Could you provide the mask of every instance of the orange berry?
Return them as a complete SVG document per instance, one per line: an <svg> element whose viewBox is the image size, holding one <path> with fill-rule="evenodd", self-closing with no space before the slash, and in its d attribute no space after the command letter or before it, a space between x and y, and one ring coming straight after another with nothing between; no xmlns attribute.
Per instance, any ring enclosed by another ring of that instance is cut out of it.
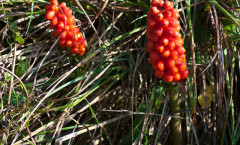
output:
<svg viewBox="0 0 240 145"><path fill-rule="evenodd" d="M164 50L164 46L161 44L156 44L155 49L157 52L162 53Z"/></svg>
<svg viewBox="0 0 240 145"><path fill-rule="evenodd" d="M75 21L73 17L71 17L67 19L67 24L70 25L74 25Z"/></svg>
<svg viewBox="0 0 240 145"><path fill-rule="evenodd" d="M160 27L156 28L156 30L154 31L154 35L158 37L162 36L163 32L163 28L161 27Z"/></svg>
<svg viewBox="0 0 240 145"><path fill-rule="evenodd" d="M58 21L57 16L54 16L51 20L51 24L53 25L57 25Z"/></svg>
<svg viewBox="0 0 240 145"><path fill-rule="evenodd" d="M72 46L73 42L71 40L67 40L66 43L66 47L70 48Z"/></svg>
<svg viewBox="0 0 240 145"><path fill-rule="evenodd" d="M69 31L67 31L67 39L69 40L73 40L74 38L74 33Z"/></svg>
<svg viewBox="0 0 240 145"><path fill-rule="evenodd" d="M186 51L184 47L182 46L180 46L177 50L179 54L185 54Z"/></svg>
<svg viewBox="0 0 240 145"><path fill-rule="evenodd" d="M62 40L66 40L66 34L67 34L65 30L61 35L60 39Z"/></svg>
<svg viewBox="0 0 240 145"><path fill-rule="evenodd" d="M178 52L176 51L171 51L170 55L168 56L174 60L177 60L178 56Z"/></svg>
<svg viewBox="0 0 240 145"><path fill-rule="evenodd" d="M177 73L178 73L178 69L175 65L174 67L171 67L170 70L171 74L173 74L173 75Z"/></svg>
<svg viewBox="0 0 240 145"><path fill-rule="evenodd" d="M47 20L51 20L55 15L55 11L51 10L49 10L48 12L47 10L46 17Z"/></svg>
<svg viewBox="0 0 240 145"><path fill-rule="evenodd" d="M173 80L173 75L169 73L168 73L164 75L164 80L167 82L172 82Z"/></svg>
<svg viewBox="0 0 240 145"><path fill-rule="evenodd" d="M175 61L172 59L168 59L166 62L166 66L169 68L175 67Z"/></svg>
<svg viewBox="0 0 240 145"><path fill-rule="evenodd" d="M58 29L63 29L65 25L63 21L59 21L57 25Z"/></svg>
<svg viewBox="0 0 240 145"><path fill-rule="evenodd" d="M186 69L187 65L183 63L179 64L178 67L179 71L184 71Z"/></svg>
<svg viewBox="0 0 240 145"><path fill-rule="evenodd" d="M180 73L181 75L181 79L186 79L189 73L189 72L186 68L184 71Z"/></svg>
<svg viewBox="0 0 240 145"><path fill-rule="evenodd" d="M51 5L58 5L58 3L59 5L58 0L50 0Z"/></svg>
<svg viewBox="0 0 240 145"><path fill-rule="evenodd" d="M176 82L180 81L181 80L181 76L180 73L175 73L177 74L173 75L173 81Z"/></svg>
<svg viewBox="0 0 240 145"><path fill-rule="evenodd" d="M75 32L75 26L73 25L69 25L69 31L74 32Z"/></svg>
<svg viewBox="0 0 240 145"><path fill-rule="evenodd" d="M160 43L165 46L168 45L169 42L168 38L164 37L160 38Z"/></svg>
<svg viewBox="0 0 240 145"><path fill-rule="evenodd" d="M160 23L161 26L164 27L168 27L169 23L170 22L166 19L163 19Z"/></svg>
<svg viewBox="0 0 240 145"><path fill-rule="evenodd" d="M159 60L156 64L156 68L161 71L163 71L165 69L165 65L163 61L161 60Z"/></svg>
<svg viewBox="0 0 240 145"><path fill-rule="evenodd" d="M170 54L170 50L168 49L164 49L164 50L161 54L161 55L163 58L167 58Z"/></svg>
<svg viewBox="0 0 240 145"><path fill-rule="evenodd" d="M164 2L163 8L167 10L173 8L173 3L167 0Z"/></svg>

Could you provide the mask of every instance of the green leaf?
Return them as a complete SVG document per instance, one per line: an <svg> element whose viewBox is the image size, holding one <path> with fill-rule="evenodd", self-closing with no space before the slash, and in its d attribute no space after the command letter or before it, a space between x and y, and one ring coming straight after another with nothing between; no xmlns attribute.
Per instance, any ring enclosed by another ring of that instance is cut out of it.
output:
<svg viewBox="0 0 240 145"><path fill-rule="evenodd" d="M19 77L23 76L26 71L27 71L30 66L30 65L27 59L23 60L21 60L17 65L16 67L15 74Z"/></svg>
<svg viewBox="0 0 240 145"><path fill-rule="evenodd" d="M10 81L11 77L11 75L10 77L7 71L5 74L5 79L8 83Z"/></svg>
<svg viewBox="0 0 240 145"><path fill-rule="evenodd" d="M231 15L231 14L220 5L218 3L216 0L210 0L209 2L215 5L225 16L230 18L232 21L240 27L238 20L240 20L235 18Z"/></svg>
<svg viewBox="0 0 240 145"><path fill-rule="evenodd" d="M17 36L13 39L16 41L20 43L20 44L24 44L24 39L18 34L15 35Z"/></svg>
<svg viewBox="0 0 240 145"><path fill-rule="evenodd" d="M16 41L21 44L24 44L24 40L20 35L19 31L18 31L16 23L12 22L10 22L10 27L13 31L14 35L14 39L15 43Z"/></svg>

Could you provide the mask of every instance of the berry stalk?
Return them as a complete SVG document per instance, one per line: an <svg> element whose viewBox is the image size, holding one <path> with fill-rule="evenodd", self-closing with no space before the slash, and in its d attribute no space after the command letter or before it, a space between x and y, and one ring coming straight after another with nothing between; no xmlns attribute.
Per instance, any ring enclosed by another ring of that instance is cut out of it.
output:
<svg viewBox="0 0 240 145"><path fill-rule="evenodd" d="M187 78L189 71L187 70L186 59L186 51L184 47L183 48L184 41L181 37L180 31L181 27L180 26L180 22L178 21L179 15L178 11L173 7L173 3L167 0L163 1L164 0L151 0L151 6L147 14L147 37L148 41L147 46L147 50L150 55L150 62L155 72L155 76L160 79L164 79L164 81L169 82L178 82ZM170 125L171 130L170 141L172 145L182 145L182 137L181 120L173 117L171 120ZM169 94L172 95L170 99L170 110L172 114L176 116L180 116L180 113L175 113L180 111L180 104L179 93L175 93L178 87L177 85L168 84L170 85Z"/></svg>
<svg viewBox="0 0 240 145"><path fill-rule="evenodd" d="M182 145L182 133L181 120L178 118L172 117L170 123L171 132L170 133L170 139L171 145ZM179 96L179 92L174 92L179 88L177 87L179 86L170 84L169 87L169 92L171 96L170 99L170 112L175 114L172 114L172 116L180 116L180 112L179 112L181 108L180 109L180 104L181 104Z"/></svg>

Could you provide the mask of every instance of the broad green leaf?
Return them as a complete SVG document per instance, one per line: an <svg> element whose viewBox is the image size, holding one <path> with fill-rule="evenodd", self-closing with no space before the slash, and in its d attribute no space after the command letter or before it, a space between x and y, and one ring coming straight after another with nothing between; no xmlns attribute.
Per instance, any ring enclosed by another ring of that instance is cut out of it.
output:
<svg viewBox="0 0 240 145"><path fill-rule="evenodd" d="M22 60L18 63L16 67L15 74L19 77L23 76L26 71L27 71L30 66L30 65L27 59L26 60Z"/></svg>
<svg viewBox="0 0 240 145"><path fill-rule="evenodd" d="M198 100L201 106L203 107L210 106L213 99L213 96L215 92L214 91L214 86L207 86L206 89L206 99L205 99L203 91L201 93L198 97ZM206 103L207 100L207 105Z"/></svg>
<svg viewBox="0 0 240 145"><path fill-rule="evenodd" d="M14 41L16 41L21 44L25 43L24 42L24 40L20 35L19 31L18 31L16 23L12 22L10 22L10 27L13 31L14 35Z"/></svg>

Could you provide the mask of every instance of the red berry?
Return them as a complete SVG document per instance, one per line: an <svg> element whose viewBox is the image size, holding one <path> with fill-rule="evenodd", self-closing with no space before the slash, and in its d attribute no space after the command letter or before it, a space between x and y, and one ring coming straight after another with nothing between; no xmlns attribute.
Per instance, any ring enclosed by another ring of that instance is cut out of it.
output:
<svg viewBox="0 0 240 145"><path fill-rule="evenodd" d="M63 29L65 25L63 21L59 21L57 25L57 28L62 29Z"/></svg>
<svg viewBox="0 0 240 145"><path fill-rule="evenodd" d="M160 79L162 79L164 75L164 71L162 71L156 70L155 72L155 76Z"/></svg>
<svg viewBox="0 0 240 145"><path fill-rule="evenodd" d="M71 17L67 19L67 24L70 25L74 25L75 21L73 17Z"/></svg>
<svg viewBox="0 0 240 145"><path fill-rule="evenodd" d="M156 68L161 71L163 71L165 67L164 62L161 60L159 60L156 64Z"/></svg>
<svg viewBox="0 0 240 145"><path fill-rule="evenodd" d="M179 54L185 54L186 51L184 47L182 46L180 46L177 50Z"/></svg>
<svg viewBox="0 0 240 145"><path fill-rule="evenodd" d="M75 32L75 26L74 25L70 25L69 27L69 31L76 33Z"/></svg>
<svg viewBox="0 0 240 145"><path fill-rule="evenodd" d="M159 22L163 19L163 15L160 11L160 13L155 14L155 19L158 23Z"/></svg>
<svg viewBox="0 0 240 145"><path fill-rule="evenodd" d="M73 47L71 50L71 53L74 54L79 54L79 49L77 47Z"/></svg>
<svg viewBox="0 0 240 145"><path fill-rule="evenodd" d="M69 19L72 15L72 10L71 10L67 8L64 9L64 13Z"/></svg>
<svg viewBox="0 0 240 145"><path fill-rule="evenodd" d="M75 28L75 34L78 34L80 32L80 28L76 27Z"/></svg>
<svg viewBox="0 0 240 145"><path fill-rule="evenodd" d="M161 26L164 27L168 27L169 23L170 22L166 19L163 19L160 23Z"/></svg>
<svg viewBox="0 0 240 145"><path fill-rule="evenodd" d="M173 8L173 3L167 0L166 0L163 6L163 8L167 10Z"/></svg>
<svg viewBox="0 0 240 145"><path fill-rule="evenodd" d="M174 67L171 67L170 70L171 74L173 74L173 75L177 73L178 73L178 69L175 65Z"/></svg>
<svg viewBox="0 0 240 145"><path fill-rule="evenodd" d="M164 58L167 58L170 54L170 50L169 49L165 49L162 53L162 55L160 55Z"/></svg>
<svg viewBox="0 0 240 145"><path fill-rule="evenodd" d="M169 40L167 38L163 37L161 38L160 39L160 43L165 46L169 43Z"/></svg>
<svg viewBox="0 0 240 145"><path fill-rule="evenodd" d="M149 40L147 43L147 48L148 52L150 52L154 51L155 43L153 41Z"/></svg>
<svg viewBox="0 0 240 145"><path fill-rule="evenodd" d="M58 42L60 45L64 45L66 41L61 39L59 39Z"/></svg>
<svg viewBox="0 0 240 145"><path fill-rule="evenodd" d="M78 41L80 45L81 45L85 44L85 40L82 36L77 36L79 37ZM81 33L77 34L79 35L80 34L81 35Z"/></svg>
<svg viewBox="0 0 240 145"><path fill-rule="evenodd" d="M69 31L67 31L67 39L69 40L73 40L74 38L74 33Z"/></svg>
<svg viewBox="0 0 240 145"><path fill-rule="evenodd" d="M151 35L150 38L153 42L158 42L159 41L159 37L155 35Z"/></svg>
<svg viewBox="0 0 240 145"><path fill-rule="evenodd" d="M64 2L62 2L62 4L61 2L59 6L62 7L66 7L66 3Z"/></svg>
<svg viewBox="0 0 240 145"><path fill-rule="evenodd" d="M156 22L154 20L150 19L149 21L148 19L148 26L153 27L157 26L156 25Z"/></svg>
<svg viewBox="0 0 240 145"><path fill-rule="evenodd" d="M151 9L152 13L155 15L159 13L160 12L158 8L156 6L152 6Z"/></svg>
<svg viewBox="0 0 240 145"><path fill-rule="evenodd" d="M66 47L70 48L71 47L73 42L71 40L67 40L66 43Z"/></svg>
<svg viewBox="0 0 240 145"><path fill-rule="evenodd" d="M184 71L186 69L187 65L183 63L179 64L178 67L179 71Z"/></svg>
<svg viewBox="0 0 240 145"><path fill-rule="evenodd" d="M150 60L153 62L155 62L159 60L160 58L157 52L152 52L154 53L150 53Z"/></svg>
<svg viewBox="0 0 240 145"><path fill-rule="evenodd" d="M164 3L163 0L152 0L151 5L152 6L162 7Z"/></svg>
<svg viewBox="0 0 240 145"><path fill-rule="evenodd" d="M169 23L169 26L174 28L178 28L176 27L180 26L180 22L178 20L174 19L168 19Z"/></svg>
<svg viewBox="0 0 240 145"><path fill-rule="evenodd" d="M51 20L55 15L55 11L51 10L49 10L48 12L47 10L46 17L47 20Z"/></svg>
<svg viewBox="0 0 240 145"><path fill-rule="evenodd" d="M167 48L171 50L173 50L175 47L175 43L172 41L170 41L166 47Z"/></svg>
<svg viewBox="0 0 240 145"><path fill-rule="evenodd" d="M79 54L82 56L85 52L85 44L83 44L79 46Z"/></svg>
<svg viewBox="0 0 240 145"><path fill-rule="evenodd" d="M176 51L171 51L170 55L170 59L171 57L173 60L177 60L178 56L178 52Z"/></svg>
<svg viewBox="0 0 240 145"><path fill-rule="evenodd" d="M177 74L173 75L173 81L175 82L179 82L177 81L181 80L181 76L180 73L175 73Z"/></svg>
<svg viewBox="0 0 240 145"><path fill-rule="evenodd" d="M173 8L168 10L171 12L172 16L172 18L178 19L179 18L179 14L177 10Z"/></svg>
<svg viewBox="0 0 240 145"><path fill-rule="evenodd" d="M67 34L65 30L61 35L60 39L62 40L66 40L66 34Z"/></svg>
<svg viewBox="0 0 240 145"><path fill-rule="evenodd" d="M157 52L162 53L164 50L164 46L161 44L156 44L155 49Z"/></svg>
<svg viewBox="0 0 240 145"><path fill-rule="evenodd" d="M62 29L55 29L55 30L52 34L52 36L56 38L63 32Z"/></svg>
<svg viewBox="0 0 240 145"><path fill-rule="evenodd" d="M157 27L155 31L154 32L155 35L159 37L163 34L163 28L161 27Z"/></svg>
<svg viewBox="0 0 240 145"><path fill-rule="evenodd" d="M67 19L65 15L61 13L60 12L57 16L57 17L59 21L63 21L65 23Z"/></svg>
<svg viewBox="0 0 240 145"><path fill-rule="evenodd" d="M45 9L46 12L51 10L51 6L46 6Z"/></svg>
<svg viewBox="0 0 240 145"><path fill-rule="evenodd" d="M57 25L58 21L57 16L54 16L51 21L52 26L53 25Z"/></svg>
<svg viewBox="0 0 240 145"><path fill-rule="evenodd" d="M164 17L165 18L171 18L171 12L169 11L164 11L162 12Z"/></svg>
<svg viewBox="0 0 240 145"><path fill-rule="evenodd" d="M69 25L66 25L64 28L65 31L69 31L70 27Z"/></svg>
<svg viewBox="0 0 240 145"><path fill-rule="evenodd" d="M186 68L184 71L180 73L181 75L181 79L186 79L189 73L189 72Z"/></svg>
<svg viewBox="0 0 240 145"><path fill-rule="evenodd" d="M169 73L168 73L164 75L164 80L167 82L172 82L173 80L173 75Z"/></svg>
<svg viewBox="0 0 240 145"><path fill-rule="evenodd" d="M167 67L170 68L174 67L175 65L175 61L172 59L167 59L166 64Z"/></svg>
<svg viewBox="0 0 240 145"><path fill-rule="evenodd" d="M58 0L50 0L51 5L58 5L58 3L59 5Z"/></svg>

